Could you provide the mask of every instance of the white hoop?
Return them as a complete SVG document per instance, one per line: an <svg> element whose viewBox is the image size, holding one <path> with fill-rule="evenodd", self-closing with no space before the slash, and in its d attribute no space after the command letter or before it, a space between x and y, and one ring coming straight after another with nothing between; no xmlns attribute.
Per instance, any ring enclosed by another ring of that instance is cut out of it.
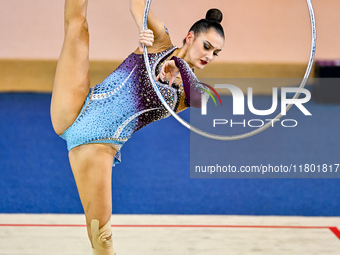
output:
<svg viewBox="0 0 340 255"><path fill-rule="evenodd" d="M254 130L243 134L226 136L212 134L201 130L195 127L188 123L176 114L172 109L167 103L163 97L156 84L153 78L148 58L147 47L143 45L144 50L143 54L146 67L148 72L149 78L156 93L166 109L170 112L173 117L190 130L196 133L205 137L217 140L236 140L246 138L254 135L259 133L263 131L272 125L271 121L267 122L265 125ZM299 87L300 88L304 88L310 75L312 68L314 60L316 47L316 25L314 12L311 0L306 0L308 7L310 16L312 35L311 44L311 48L309 61L304 77ZM148 15L151 3L151 0L147 0L146 2L143 20L143 30L147 29L147 23ZM296 93L292 99L297 99L300 93ZM291 104L286 107L286 112L291 108L292 104ZM274 119L280 119L283 115L279 114Z"/></svg>

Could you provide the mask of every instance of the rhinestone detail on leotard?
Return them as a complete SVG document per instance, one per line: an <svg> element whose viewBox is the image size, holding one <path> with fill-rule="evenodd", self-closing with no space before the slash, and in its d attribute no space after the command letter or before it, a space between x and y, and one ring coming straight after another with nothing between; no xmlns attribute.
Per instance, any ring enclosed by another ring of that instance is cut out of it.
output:
<svg viewBox="0 0 340 255"><path fill-rule="evenodd" d="M101 83L92 88L79 115L70 128L65 131L61 136L67 141L68 150L80 145L90 143L112 143L120 148L131 136L135 132L148 124L166 117L171 116L162 104L152 86L145 67L143 55L131 53L125 61ZM168 85L157 82L158 87L165 100L174 111L176 111L181 95L179 92L179 87L174 88ZM149 60L154 78L155 79L160 69L161 63L165 61L174 51L177 47L173 47L163 52L149 54ZM116 157L116 163L121 160L119 152Z"/></svg>

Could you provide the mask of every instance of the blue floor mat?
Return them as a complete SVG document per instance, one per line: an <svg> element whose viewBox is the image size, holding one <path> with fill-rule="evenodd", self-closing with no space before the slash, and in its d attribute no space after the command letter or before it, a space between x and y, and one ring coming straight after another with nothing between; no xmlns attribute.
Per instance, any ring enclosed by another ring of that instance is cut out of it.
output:
<svg viewBox="0 0 340 255"><path fill-rule="evenodd" d="M113 168L113 213L122 214L213 214L335 216L340 216L340 179L190 179L190 132L179 124L174 118L170 117L151 124L137 132L133 136L122 148L122 163ZM54 133L49 115L50 94L20 93L1 93L0 98L0 213L83 213L82 208L67 157L66 143ZM227 142L228 156L235 162L256 162L258 158L277 160L289 164L294 160L309 163L313 161L339 164L339 105L318 105L311 101L306 106L314 114L310 119L306 118L294 129L272 129L251 138L240 141ZM190 111L186 110L180 114L186 119L190 120ZM291 109L291 119L299 115L298 111ZM257 99L264 102L271 101L270 97L261 97ZM215 141L211 140L203 146L214 146ZM216 159L224 155L216 152ZM271 145L279 142L279 147Z"/></svg>

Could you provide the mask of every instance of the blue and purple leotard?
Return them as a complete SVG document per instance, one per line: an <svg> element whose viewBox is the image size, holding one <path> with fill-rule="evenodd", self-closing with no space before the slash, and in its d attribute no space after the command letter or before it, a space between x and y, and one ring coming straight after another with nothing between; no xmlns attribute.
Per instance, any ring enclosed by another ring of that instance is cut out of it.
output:
<svg viewBox="0 0 340 255"><path fill-rule="evenodd" d="M122 64L101 83L90 89L90 91L78 116L74 122L61 136L67 143L68 150L83 144L98 143L113 144L118 150L114 160L115 164L119 163L121 159L120 149L123 145L132 135L136 131L150 123L171 116L162 104L152 86L146 70L143 55L132 53L124 60ZM157 85L164 98L170 107L176 112L181 98L186 96L182 86L170 85L157 81ZM155 79L159 72L164 61L175 51L176 46L169 49L158 53L152 53L148 54L152 72ZM177 57L176 64L180 69L184 86L188 86L195 87L192 81L198 81L187 63ZM191 94L197 102L197 93L202 94L202 90L198 90L193 93L191 88ZM186 101L190 102L190 96Z"/></svg>

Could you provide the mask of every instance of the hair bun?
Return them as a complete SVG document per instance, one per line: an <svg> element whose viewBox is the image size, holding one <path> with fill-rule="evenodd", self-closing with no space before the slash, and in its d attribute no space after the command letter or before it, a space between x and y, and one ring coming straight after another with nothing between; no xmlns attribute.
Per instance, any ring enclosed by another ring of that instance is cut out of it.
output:
<svg viewBox="0 0 340 255"><path fill-rule="evenodd" d="M223 16L222 12L218 9L217 9L213 8L215 9L211 9L207 11L206 15L206 19L212 21L219 23L221 23Z"/></svg>

